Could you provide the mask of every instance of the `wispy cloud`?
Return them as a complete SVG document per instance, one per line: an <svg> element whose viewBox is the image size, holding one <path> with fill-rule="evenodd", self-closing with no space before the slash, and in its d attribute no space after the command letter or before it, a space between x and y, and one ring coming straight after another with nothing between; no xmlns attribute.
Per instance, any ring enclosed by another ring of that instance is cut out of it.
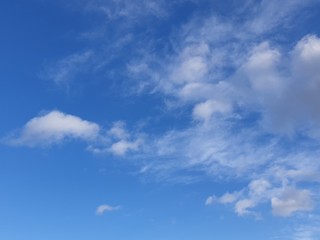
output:
<svg viewBox="0 0 320 240"><path fill-rule="evenodd" d="M44 70L45 71L41 74L43 78L51 80L57 84L60 85L68 85L79 73L83 73L88 70L90 69L91 61L93 57L93 52L91 51L86 51L82 53L76 53L68 56L60 60L55 64L51 66Z"/></svg>
<svg viewBox="0 0 320 240"><path fill-rule="evenodd" d="M108 20L112 20L123 17L131 20L138 19L145 16L149 15L159 17L167 16L165 15L167 14L166 9L167 5L162 0L158 1L151 0L147 1L145 0L139 1L135 0L131 1L123 0L99 1L95 0L91 0L86 2L86 9L90 11L96 11L105 14Z"/></svg>
<svg viewBox="0 0 320 240"><path fill-rule="evenodd" d="M265 33L269 33L277 28L281 25L281 27L292 27L292 20L294 20L297 15L301 15L304 10L312 5L318 2L315 0L311 0L301 1L297 0L283 1L280 2L275 0L261 0L258 4L248 5L254 9L253 19L248 22L248 26L250 30L257 34Z"/></svg>
<svg viewBox="0 0 320 240"><path fill-rule="evenodd" d="M120 209L120 206L112 206L105 204L103 205L101 205L97 207L96 211L96 215L102 215L106 213L106 212L110 212L117 211Z"/></svg>

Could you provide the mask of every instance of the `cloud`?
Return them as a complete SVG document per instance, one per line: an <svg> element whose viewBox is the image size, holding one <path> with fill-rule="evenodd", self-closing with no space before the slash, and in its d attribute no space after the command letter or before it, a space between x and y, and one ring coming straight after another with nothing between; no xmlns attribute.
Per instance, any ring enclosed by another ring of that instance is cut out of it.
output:
<svg viewBox="0 0 320 240"><path fill-rule="evenodd" d="M213 114L219 113L222 114L230 113L232 110L232 106L229 104L224 102L220 102L215 100L206 100L208 101L201 103L199 103L194 107L193 112L193 116L195 119L202 120L206 122L208 122Z"/></svg>
<svg viewBox="0 0 320 240"><path fill-rule="evenodd" d="M94 145L90 145L87 149L92 152L98 154L108 153L114 155L123 157L129 152L139 152L139 151L143 144L143 140L142 136L133 132L128 132L125 122L121 121L117 121L113 123L112 127L108 130L106 135L102 136L103 141L99 144Z"/></svg>
<svg viewBox="0 0 320 240"><path fill-rule="evenodd" d="M318 180L316 172L320 166L316 164L318 141L320 136L319 127L319 67L319 38L315 35L307 35L297 42L291 42L292 49L284 48L273 39L268 39L268 34L281 27L281 23L287 23L297 14L299 8L311 6L311 1L304 3L296 1L289 3L275 21L266 17L275 10L276 1L262 1L260 6L265 5L265 9L258 7L248 15L253 16L255 23L246 22L243 26L252 26L246 29L234 22L221 20L216 17L191 21L182 28L172 39L176 41L174 51L169 57L160 57L147 54L141 59L128 65L128 72L139 81L139 87L152 85L150 93L158 92L172 99L173 105L184 110L190 114L186 120L188 127L178 130L169 130L148 140L149 149L143 158L153 160L145 164L143 174L160 175L162 180L186 173L192 175L203 171L209 176L216 179L245 178L250 182L244 189L243 193L234 198L230 196L230 203L225 196L226 204L233 204L238 215L252 214L258 206L267 203L271 205L274 198L284 204L288 203L281 196L286 181L293 189L296 182L310 183ZM211 196L206 199L206 205L221 201L225 198ZM304 208L297 208L296 212L306 212ZM307 167L308 163L312 163L313 167Z"/></svg>
<svg viewBox="0 0 320 240"><path fill-rule="evenodd" d="M267 180L263 179L257 179L252 181L251 181L249 185L250 193L253 195L260 195L266 192L271 186L271 185Z"/></svg>
<svg viewBox="0 0 320 240"><path fill-rule="evenodd" d="M215 196L210 196L206 199L205 204L206 205L212 205L213 204L215 200Z"/></svg>
<svg viewBox="0 0 320 240"><path fill-rule="evenodd" d="M239 216L243 216L244 215L252 213L248 209L255 207L255 202L250 199L243 199L238 201L237 201L235 205L235 211Z"/></svg>
<svg viewBox="0 0 320 240"><path fill-rule="evenodd" d="M96 212L97 215L102 215L107 212L110 212L119 210L121 208L118 206L112 206L104 204L105 205L101 205L97 207Z"/></svg>
<svg viewBox="0 0 320 240"><path fill-rule="evenodd" d="M111 128L107 130L95 123L84 120L79 117L55 110L45 114L35 117L30 120L20 129L3 139L4 142L10 145L16 146L41 147L45 147L64 142L66 140L80 140L85 141L88 145L87 150L97 154L107 153L119 156L125 156L127 152L137 152L142 147L143 141L142 137L128 132L123 121L118 121L113 124Z"/></svg>
<svg viewBox="0 0 320 240"><path fill-rule="evenodd" d="M159 17L164 17L167 15L167 11L166 6L162 0L158 1L151 0L145 1L146 0L141 1L135 0L130 1L126 0L117 0L105 1L91 0L87 1L86 8L88 11L95 11L103 13L109 20L114 20L120 18L126 18L132 20L136 20L139 18L144 17L149 15Z"/></svg>
<svg viewBox="0 0 320 240"><path fill-rule="evenodd" d="M279 179L271 183L269 181L260 178L251 181L246 188L240 190L240 191L232 193L226 193L220 197L213 196L217 203L230 205L234 205L234 210L239 216L248 215L255 215L259 214L258 210L258 206L266 203L270 204L273 215L280 217L289 217L298 212L304 213L312 211L315 206L311 190L303 189L299 189L294 186L287 185L287 181L280 186L279 185Z"/></svg>
<svg viewBox="0 0 320 240"><path fill-rule="evenodd" d="M122 121L118 121L114 123L112 127L109 131L109 135L117 139L127 139L129 136L129 134L125 128L125 123Z"/></svg>
<svg viewBox="0 0 320 240"><path fill-rule="evenodd" d="M70 83L74 78L77 74L85 72L89 69L91 65L91 61L93 60L94 52L89 50L81 53L75 53L68 56L60 60L55 64L45 69L43 74L41 74L43 78L50 80L59 85L64 85Z"/></svg>
<svg viewBox="0 0 320 240"><path fill-rule="evenodd" d="M267 33L273 31L281 25L282 27L287 26L287 27L291 25L293 19L303 11L318 2L314 0L301 1L297 0L284 1L280 2L275 0L263 0L253 6L251 5L248 5L254 9L252 17L248 23L247 22L247 26L253 33L258 34Z"/></svg>
<svg viewBox="0 0 320 240"><path fill-rule="evenodd" d="M309 129L316 129L320 118L320 111L317 103L320 101L319 93L320 87L319 69L316 66L320 59L320 39L314 35L308 35L301 39L290 53L283 54L267 45L263 45L263 51L259 45L259 51L255 50L247 62L243 66L245 77L250 82L252 96L258 96L255 98L249 98L246 100L259 102L260 108L264 109L263 115L264 121L269 130L284 133L290 133L299 131L303 128L308 131L313 132ZM275 66L282 66L281 70ZM309 134L315 136L318 134Z"/></svg>
<svg viewBox="0 0 320 240"><path fill-rule="evenodd" d="M214 196L216 195L210 196L208 197L205 202L205 205L211 205L215 203L226 204L234 203L235 202L240 198L242 193L240 192L235 192L231 193L227 192L220 197Z"/></svg>
<svg viewBox="0 0 320 240"><path fill-rule="evenodd" d="M139 140L137 140L133 142L128 141L124 140L121 140L117 142L112 144L109 150L110 150L110 152L116 155L121 156L125 155L128 151L137 151L140 145L141 141Z"/></svg>
<svg viewBox="0 0 320 240"><path fill-rule="evenodd" d="M233 203L241 196L241 192L236 192L232 193L226 193L222 196L219 198L219 202L223 204L226 204Z"/></svg>
<svg viewBox="0 0 320 240"><path fill-rule="evenodd" d="M184 170L191 171L200 171L204 172L210 176L214 176L219 178L226 177L239 177L244 175L248 176L255 171L258 172L262 166L274 160L276 154L282 150L278 148L277 144L280 139L274 138L270 138L258 129L249 127L238 130L236 135L233 133L234 129L238 129L242 126L243 122L238 120L237 116L228 119L215 117L205 124L199 123L196 125L186 129L167 132L163 136L147 139L149 148L144 151L144 155L140 158L145 158L150 161L146 164L149 166L147 173L167 175L170 179L170 175ZM170 159L170 161L163 161L163 159Z"/></svg>
<svg viewBox="0 0 320 240"><path fill-rule="evenodd" d="M28 121L20 131L15 135L8 138L7 142L13 145L39 146L46 146L61 142L62 141L68 139L78 139L87 141L93 140L98 136L100 128L97 124L84 120L76 116L70 115L57 111L52 111L48 113L34 118Z"/></svg>
<svg viewBox="0 0 320 240"><path fill-rule="evenodd" d="M292 240L317 240L320 233L320 230L319 219L315 219L313 216L310 220L313 221L307 225L308 224L301 225L295 228L293 232L294 232Z"/></svg>
<svg viewBox="0 0 320 240"><path fill-rule="evenodd" d="M314 206L314 203L311 197L311 192L308 190L302 190L291 188L286 188L284 189L283 189L280 196L278 197L274 197L271 199L272 209L273 214L279 216L284 217L288 217L295 213L295 212L302 211L309 211L313 210Z"/></svg>

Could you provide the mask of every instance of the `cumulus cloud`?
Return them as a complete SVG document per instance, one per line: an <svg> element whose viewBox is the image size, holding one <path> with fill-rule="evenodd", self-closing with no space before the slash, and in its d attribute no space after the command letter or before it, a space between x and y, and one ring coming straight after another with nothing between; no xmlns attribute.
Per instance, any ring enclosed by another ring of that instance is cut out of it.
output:
<svg viewBox="0 0 320 240"><path fill-rule="evenodd" d="M28 121L25 125L19 132L19 133L7 139L8 143L15 145L38 146L45 146L57 143L62 141L66 139L78 139L87 141L93 140L98 136L100 128L96 123L90 122L73 115L69 115L58 111L52 111L48 113L34 118Z"/></svg>
<svg viewBox="0 0 320 240"><path fill-rule="evenodd" d="M275 216L282 217L289 217L298 212L302 212L303 213L312 211L315 206L311 191L306 189L299 189L294 186L286 185L278 186L279 182L275 181L272 183L264 179L255 179L250 182L247 187L238 192L230 193L226 193L220 197L214 196L215 202L222 204L234 205L234 212L240 216L247 215L255 215L259 214L257 209L259 205L268 203L271 207L272 212Z"/></svg>
<svg viewBox="0 0 320 240"><path fill-rule="evenodd" d="M260 195L266 192L271 186L271 185L267 180L263 179L257 179L252 181L251 181L249 185L250 193L253 195Z"/></svg>
<svg viewBox="0 0 320 240"><path fill-rule="evenodd" d="M97 154L107 153L119 156L125 156L127 152L137 152L142 145L143 141L140 136L135 136L127 131L124 121L118 121L113 124L111 128L107 130L95 123L90 121L84 120L79 117L55 110L45 114L35 117L30 120L20 129L10 135L3 140L6 144L17 146L23 146L36 147L38 146L45 147L60 143L66 140L82 140L89 144L87 150Z"/></svg>
<svg viewBox="0 0 320 240"><path fill-rule="evenodd" d="M235 192L233 193L226 193L219 198L219 202L223 204L226 204L233 203L241 196L241 192Z"/></svg>
<svg viewBox="0 0 320 240"><path fill-rule="evenodd" d="M109 131L109 135L117 139L127 139L129 137L129 133L127 131L125 127L125 123L122 121L119 121L115 122Z"/></svg>
<svg viewBox="0 0 320 240"><path fill-rule="evenodd" d="M112 154L118 156L125 156L129 152L138 152L143 144L143 140L141 136L132 132L128 132L125 122L121 121L118 121L113 123L112 127L108 130L106 135L102 137L105 139L101 144L96 146L91 144L87 149L91 151L98 154L107 153Z"/></svg>
<svg viewBox="0 0 320 240"><path fill-rule="evenodd" d="M243 215L251 213L249 209L255 207L255 202L250 199L242 199L238 201L237 201L235 205L235 211L238 215L243 216Z"/></svg>
<svg viewBox="0 0 320 240"><path fill-rule="evenodd" d="M220 102L216 100L208 100L205 102L199 103L194 107L193 112L193 117L198 120L202 120L206 122L208 122L212 116L214 114L218 113L223 114L230 113L232 110L232 106L228 103L224 102Z"/></svg>
<svg viewBox="0 0 320 240"><path fill-rule="evenodd" d="M319 70L316 66L320 58L320 39L316 36L310 35L303 38L297 43L292 52L286 54L290 61L279 60L285 56L278 51L269 47L262 52L254 54L245 65L246 70L246 74L252 87L253 94L255 94L265 112L263 116L265 123L269 124L269 130L281 132L292 132L298 130L312 128L317 128L320 117L320 111L318 105L320 98L318 93L320 84L319 74ZM260 58L267 58L263 60L262 70L259 63ZM282 65L281 71L274 66Z"/></svg>
<svg viewBox="0 0 320 240"><path fill-rule="evenodd" d="M112 206L105 204L103 205L101 205L97 207L96 212L97 215L102 215L107 212L110 212L119 210L121 208L118 206Z"/></svg>
<svg viewBox="0 0 320 240"><path fill-rule="evenodd" d="M140 145L141 141L139 140L137 140L133 142L127 141L125 140L121 140L117 142L112 144L109 150L112 153L116 155L121 156L125 155L128 151L137 151Z"/></svg>
<svg viewBox="0 0 320 240"><path fill-rule="evenodd" d="M311 192L308 190L302 190L291 188L286 188L284 189L283 189L279 197L274 197L271 199L272 209L273 214L283 217L288 217L295 213L295 212L302 211L309 211L313 210L314 206L314 203L311 197Z"/></svg>

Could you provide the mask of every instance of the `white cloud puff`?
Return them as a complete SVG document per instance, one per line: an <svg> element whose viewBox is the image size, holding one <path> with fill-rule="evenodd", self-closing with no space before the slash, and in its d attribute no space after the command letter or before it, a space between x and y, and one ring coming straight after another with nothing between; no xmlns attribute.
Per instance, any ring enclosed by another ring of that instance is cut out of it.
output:
<svg viewBox="0 0 320 240"><path fill-rule="evenodd" d="M207 101L200 103L199 103L194 107L193 112L193 117L198 120L202 120L206 122L208 122L214 114L218 113L223 114L229 113L232 111L232 107L229 103L215 100L207 100Z"/></svg>
<svg viewBox="0 0 320 240"><path fill-rule="evenodd" d="M125 155L128 151L137 151L141 143L141 141L139 140L134 141L120 140L120 141L113 143L110 148L109 151L115 155L121 156Z"/></svg>
<svg viewBox="0 0 320 240"><path fill-rule="evenodd" d="M297 212L302 211L309 211L313 210L314 206L314 203L311 197L311 192L308 190L302 190L288 187L288 188L283 189L279 197L273 197L271 200L272 210L273 214L279 216L284 217L288 217Z"/></svg>
<svg viewBox="0 0 320 240"><path fill-rule="evenodd" d="M27 122L24 127L20 131L20 133L15 136L10 137L7 142L14 145L39 146L45 146L60 142L66 139L70 139L93 140L98 136L100 128L97 124L82 119L76 116L70 115L57 111L52 111L46 114L36 117Z"/></svg>
<svg viewBox="0 0 320 240"><path fill-rule="evenodd" d="M97 215L102 215L107 212L110 212L119 210L121 208L118 206L112 206L105 204L103 205L101 205L97 207L96 212Z"/></svg>
<svg viewBox="0 0 320 240"><path fill-rule="evenodd" d="M215 196L210 196L206 199L205 204L206 205L212 205L215 201Z"/></svg>
<svg viewBox="0 0 320 240"><path fill-rule="evenodd" d="M235 207L235 212L240 216L241 216L251 213L249 209L255 207L255 202L250 199L243 199L236 202Z"/></svg>

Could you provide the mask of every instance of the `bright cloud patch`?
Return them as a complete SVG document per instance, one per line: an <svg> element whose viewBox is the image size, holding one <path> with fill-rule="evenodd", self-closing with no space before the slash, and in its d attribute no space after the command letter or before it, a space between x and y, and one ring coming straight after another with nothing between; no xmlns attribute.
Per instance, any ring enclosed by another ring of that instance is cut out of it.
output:
<svg viewBox="0 0 320 240"><path fill-rule="evenodd" d="M118 206L112 206L105 204L103 205L101 205L97 207L96 212L97 215L102 215L107 212L110 212L119 210L121 208Z"/></svg>
<svg viewBox="0 0 320 240"><path fill-rule="evenodd" d="M44 115L34 118L27 122L18 135L9 139L8 142L15 145L19 145L34 146L40 145L44 146L53 144L62 141L66 139L72 139L91 140L95 139L98 135L100 127L96 124L82 119L76 116L65 114L61 112L57 111L53 111Z"/></svg>
<svg viewBox="0 0 320 240"><path fill-rule="evenodd" d="M274 197L271 199L272 207L273 214L284 217L286 217L290 216L296 212L301 211L309 211L313 210L314 206L313 200L312 200L310 191L306 190L300 190L291 188L287 188L285 189L284 189L279 197Z"/></svg>

